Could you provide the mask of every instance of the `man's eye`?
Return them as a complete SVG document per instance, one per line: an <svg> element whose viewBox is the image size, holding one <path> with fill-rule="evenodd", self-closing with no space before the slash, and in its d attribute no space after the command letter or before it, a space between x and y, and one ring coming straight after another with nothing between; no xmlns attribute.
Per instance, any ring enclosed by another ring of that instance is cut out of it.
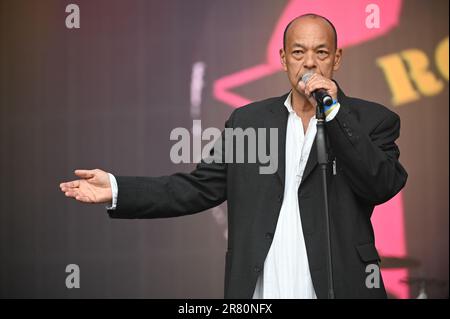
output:
<svg viewBox="0 0 450 319"><path fill-rule="evenodd" d="M328 52L323 50L319 50L321 51L318 51L318 54L322 56L324 56L328 54Z"/></svg>
<svg viewBox="0 0 450 319"><path fill-rule="evenodd" d="M301 50L294 50L293 53L296 54L303 54L303 51Z"/></svg>

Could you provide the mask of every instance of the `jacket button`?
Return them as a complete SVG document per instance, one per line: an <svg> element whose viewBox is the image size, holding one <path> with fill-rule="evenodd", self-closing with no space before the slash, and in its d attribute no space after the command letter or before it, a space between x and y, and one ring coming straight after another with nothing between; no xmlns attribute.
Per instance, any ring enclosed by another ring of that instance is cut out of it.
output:
<svg viewBox="0 0 450 319"><path fill-rule="evenodd" d="M273 238L273 234L269 232L268 231L265 235L265 238L268 239L272 239Z"/></svg>
<svg viewBox="0 0 450 319"><path fill-rule="evenodd" d="M261 271L261 267L257 266L256 267L255 265L254 270L256 273L260 273Z"/></svg>

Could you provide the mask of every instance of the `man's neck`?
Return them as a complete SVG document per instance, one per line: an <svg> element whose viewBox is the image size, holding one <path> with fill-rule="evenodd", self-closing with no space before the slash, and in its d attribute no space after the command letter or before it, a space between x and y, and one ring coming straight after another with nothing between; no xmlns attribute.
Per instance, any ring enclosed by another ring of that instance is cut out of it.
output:
<svg viewBox="0 0 450 319"><path fill-rule="evenodd" d="M294 111L295 111L297 115L303 119L309 119L314 116L316 112L315 108L309 101L305 96L301 95L294 91L292 91L291 100L291 104Z"/></svg>

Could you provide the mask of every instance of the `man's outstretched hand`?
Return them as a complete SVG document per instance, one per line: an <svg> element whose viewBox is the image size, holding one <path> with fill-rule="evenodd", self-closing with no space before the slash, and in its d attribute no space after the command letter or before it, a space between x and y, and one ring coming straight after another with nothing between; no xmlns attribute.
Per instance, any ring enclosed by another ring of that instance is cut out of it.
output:
<svg viewBox="0 0 450 319"><path fill-rule="evenodd" d="M60 184L61 191L64 192L67 197L71 197L81 202L88 203L111 203L112 199L112 192L108 173L99 169L92 170L75 170L75 173L80 179L68 182L65 182Z"/></svg>

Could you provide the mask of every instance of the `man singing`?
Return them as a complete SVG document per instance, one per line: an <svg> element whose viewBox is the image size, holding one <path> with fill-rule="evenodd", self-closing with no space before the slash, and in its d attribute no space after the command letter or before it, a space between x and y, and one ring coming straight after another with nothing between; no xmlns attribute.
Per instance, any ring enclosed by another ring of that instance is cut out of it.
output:
<svg viewBox="0 0 450 319"><path fill-rule="evenodd" d="M328 161L328 192L334 292L337 298L387 298L381 277L379 287L366 287L366 267L371 264L378 265L379 256L375 247L374 234L370 219L375 205L386 202L400 191L406 183L407 173L399 162L399 150L395 142L399 136L400 120L396 114L379 104L346 96L333 79L333 72L339 70L343 50L337 47L337 35L333 24L325 18L314 14L306 14L295 19L286 26L283 47L280 51L280 61L292 87L289 94L253 103L235 110L225 124L225 128L277 128L278 135L278 168L275 174L261 174L254 164L204 160L189 174L182 173L160 177L131 177L115 176L99 169L74 171L80 179L59 185L65 195L86 203L107 203L109 216L113 218L157 218L181 216L204 211L228 200L228 246L225 270L225 298L328 298L326 219L323 208L322 174L317 164L316 143L316 101L312 93L321 88L333 99L332 105L325 107ZM306 73L309 81L301 79Z"/></svg>

